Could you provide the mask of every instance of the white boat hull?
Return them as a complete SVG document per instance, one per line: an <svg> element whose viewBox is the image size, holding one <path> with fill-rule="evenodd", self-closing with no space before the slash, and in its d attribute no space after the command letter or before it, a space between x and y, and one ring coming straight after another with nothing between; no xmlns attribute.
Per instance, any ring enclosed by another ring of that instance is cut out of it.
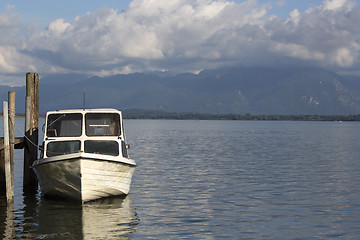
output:
<svg viewBox="0 0 360 240"><path fill-rule="evenodd" d="M125 195L129 194L131 179L136 165L133 165L119 161L111 161L100 159L80 156L71 158L59 160L45 161L38 160L32 167L37 175L42 194L45 196L58 196L68 198L85 202L105 197L120 195Z"/></svg>

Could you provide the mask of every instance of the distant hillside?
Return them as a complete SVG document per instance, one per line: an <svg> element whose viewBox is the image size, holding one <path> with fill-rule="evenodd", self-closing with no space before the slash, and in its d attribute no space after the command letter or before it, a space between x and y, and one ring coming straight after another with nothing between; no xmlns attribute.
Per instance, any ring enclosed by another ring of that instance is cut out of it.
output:
<svg viewBox="0 0 360 240"><path fill-rule="evenodd" d="M247 113L254 114L312 114L327 115L360 114L360 78L352 76L342 76L330 71L319 69L299 69L249 68L236 67L202 71L200 74L181 74L174 76L158 73L119 75L102 78L96 77L88 78L83 75L59 75L40 78L40 109L43 113L48 110L68 108L83 108L83 89L86 89L86 107L92 108L99 107L110 107L122 109L138 109L171 112L189 112L223 114L228 113L243 114ZM17 88L17 112L22 112L24 108L24 88ZM0 93L1 99L6 100L9 87L1 87Z"/></svg>

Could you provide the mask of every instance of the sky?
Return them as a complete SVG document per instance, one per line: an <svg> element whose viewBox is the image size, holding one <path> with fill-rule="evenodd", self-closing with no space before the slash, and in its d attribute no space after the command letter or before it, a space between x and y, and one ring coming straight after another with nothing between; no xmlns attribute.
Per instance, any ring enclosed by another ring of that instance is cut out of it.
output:
<svg viewBox="0 0 360 240"><path fill-rule="evenodd" d="M106 76L139 72L160 71L197 73L202 70L226 66L271 67L322 67L339 73L360 75L360 0L170 0L65 0L59 1L37 0L0 0L0 85L20 86L25 85L25 72L38 72L40 77L52 74L80 73L92 76Z"/></svg>

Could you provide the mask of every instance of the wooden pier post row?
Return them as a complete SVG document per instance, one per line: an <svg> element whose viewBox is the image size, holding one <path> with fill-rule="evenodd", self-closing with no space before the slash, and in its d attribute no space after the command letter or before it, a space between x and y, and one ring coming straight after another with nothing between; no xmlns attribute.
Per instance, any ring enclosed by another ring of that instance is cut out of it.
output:
<svg viewBox="0 0 360 240"><path fill-rule="evenodd" d="M13 202L14 194L14 150L16 142L18 148L23 138L15 139L14 129L15 123L15 92L11 90L8 94L8 102L3 101L3 119L4 127L3 125L4 133L4 137L0 139L0 194L7 197L7 202L9 203Z"/></svg>
<svg viewBox="0 0 360 240"><path fill-rule="evenodd" d="M21 137L15 138L14 127L15 129L15 92L11 90L8 94L8 102L3 103L4 134L4 138L0 137L0 195L6 194L8 202L13 202L14 194L14 168L15 164L14 153L14 149L20 149L24 148L24 164L23 187L24 194L31 194L36 193L38 188L36 175L31 168L33 162L37 159L38 143L39 102L39 77L37 73L26 73L26 101L25 138Z"/></svg>
<svg viewBox="0 0 360 240"><path fill-rule="evenodd" d="M39 77L37 73L26 73L26 92L25 127L24 150L24 167L23 186L23 190L25 194L31 194L36 192L38 187L37 183L37 179L35 174L31 168L33 162L37 159L38 143L38 133L39 111Z"/></svg>

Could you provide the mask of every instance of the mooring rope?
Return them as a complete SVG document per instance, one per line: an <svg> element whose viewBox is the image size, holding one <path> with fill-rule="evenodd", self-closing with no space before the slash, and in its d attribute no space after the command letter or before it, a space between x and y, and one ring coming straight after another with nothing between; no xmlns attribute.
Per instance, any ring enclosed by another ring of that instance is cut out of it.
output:
<svg viewBox="0 0 360 240"><path fill-rule="evenodd" d="M45 150L40 146L32 141L29 137L26 136L26 134L23 134L21 129L14 120L14 123L10 123L13 124L16 128L16 129L22 136L22 137L26 138L28 142L37 148L38 150L43 151Z"/></svg>
<svg viewBox="0 0 360 240"><path fill-rule="evenodd" d="M40 146L39 145L34 143L30 138L25 135L27 134L22 134L23 137L27 139L28 142L34 146L39 150L41 151L45 151L44 147ZM66 154L75 153L77 152L56 152L47 150L46 152L49 153L59 155ZM21 129L16 123L16 121L14 124L16 128L19 132L20 133L22 133Z"/></svg>

